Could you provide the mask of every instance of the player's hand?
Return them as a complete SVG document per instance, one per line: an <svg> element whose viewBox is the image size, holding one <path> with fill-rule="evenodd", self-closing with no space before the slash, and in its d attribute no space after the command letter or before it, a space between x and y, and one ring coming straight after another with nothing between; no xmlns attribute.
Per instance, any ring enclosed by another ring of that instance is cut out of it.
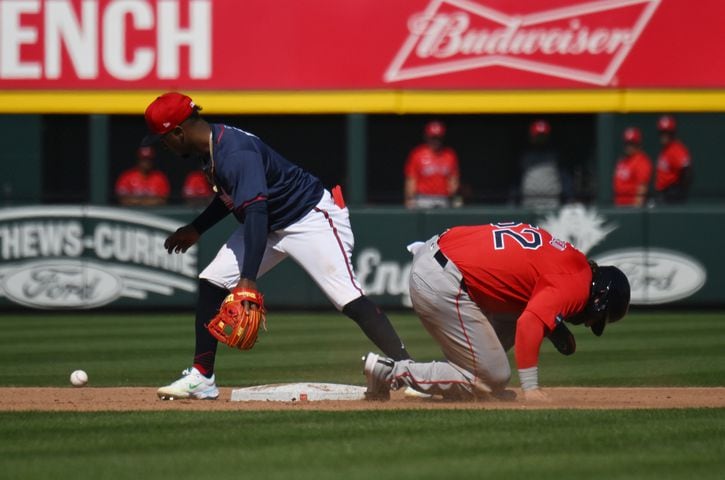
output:
<svg viewBox="0 0 725 480"><path fill-rule="evenodd" d="M234 290L243 290L256 292L258 293L256 282L252 280L245 278L241 278ZM255 301L243 300L242 303L246 312L248 312L251 310L255 310L260 308L264 308L262 303L255 303ZM258 294L260 298L263 298L261 294Z"/></svg>
<svg viewBox="0 0 725 480"><path fill-rule="evenodd" d="M178 229L167 238L164 244L165 248L169 254L174 253L184 253L199 240L200 235L193 225L189 224Z"/></svg>
<svg viewBox="0 0 725 480"><path fill-rule="evenodd" d="M551 401L548 395L539 388L534 388L536 389L524 390L524 398L526 402L537 403L547 403Z"/></svg>

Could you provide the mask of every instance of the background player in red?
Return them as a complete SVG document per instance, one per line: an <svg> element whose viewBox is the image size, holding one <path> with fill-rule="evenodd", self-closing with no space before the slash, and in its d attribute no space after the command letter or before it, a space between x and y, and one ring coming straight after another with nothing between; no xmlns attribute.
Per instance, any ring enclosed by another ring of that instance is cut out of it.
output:
<svg viewBox="0 0 725 480"><path fill-rule="evenodd" d="M162 172L154 168L155 150L152 146L143 146L137 149L137 162L134 167L123 172L118 178L115 185L115 193L120 204L128 206L149 206L166 204L170 193L170 186L167 176Z"/></svg>
<svg viewBox="0 0 725 480"><path fill-rule="evenodd" d="M624 145L624 155L616 164L613 182L614 202L616 206L642 206L645 202L652 174L652 163L649 157L641 148L642 138L641 131L635 127L626 128L623 135Z"/></svg>
<svg viewBox="0 0 725 480"><path fill-rule="evenodd" d="M213 190L206 175L201 171L197 170L193 170L186 175L182 188L182 196L188 206L207 206L214 196Z"/></svg>
<svg viewBox="0 0 725 480"><path fill-rule="evenodd" d="M676 123L674 117L665 114L658 119L657 127L659 132L662 148L658 157L655 181L656 198L659 203L681 203L686 200L692 178L691 160L689 150L676 136Z"/></svg>
<svg viewBox="0 0 725 480"><path fill-rule="evenodd" d="M423 208L450 207L452 197L457 193L459 186L459 168L457 155L451 147L444 146L443 141L446 132L445 125L439 121L431 121L424 127L424 135L425 143L414 148L409 155L404 169L405 179L405 204L407 208Z"/></svg>
<svg viewBox="0 0 725 480"><path fill-rule="evenodd" d="M597 266L570 244L552 237L547 231L527 224L509 222L488 225L454 227L424 243L413 244L409 248L414 254L410 277L410 293L414 309L427 330L440 345L448 362L417 363L409 360L393 361L370 352L365 359L364 371L368 382L368 399L384 399L389 397L389 390L407 386L424 393L440 395L452 399L472 399L489 395L505 398L514 392L504 390L512 375L506 352L515 345L515 359L526 400L547 400L538 383L538 355L543 338L548 337L560 352L569 355L575 352L575 339L564 323L583 324L599 337L607 324L620 320L628 312L630 289L626 276L615 266Z"/></svg>

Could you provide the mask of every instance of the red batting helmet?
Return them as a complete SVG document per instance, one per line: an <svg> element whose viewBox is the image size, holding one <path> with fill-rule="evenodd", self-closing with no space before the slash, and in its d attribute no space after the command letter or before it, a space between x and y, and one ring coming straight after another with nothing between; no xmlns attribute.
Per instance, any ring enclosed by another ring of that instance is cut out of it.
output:
<svg viewBox="0 0 725 480"><path fill-rule="evenodd" d="M551 130L551 126L546 120L540 119L533 122L530 126L529 132L531 137L534 137L540 135L548 135Z"/></svg>
<svg viewBox="0 0 725 480"><path fill-rule="evenodd" d="M662 115L658 120L657 124L657 128L660 132L664 132L671 133L675 131L676 127L676 123L674 117L667 115Z"/></svg>
<svg viewBox="0 0 725 480"><path fill-rule="evenodd" d="M431 121L426 124L424 129L424 133L426 137L442 137L445 135L446 127L442 122L438 121Z"/></svg>
<svg viewBox="0 0 725 480"><path fill-rule="evenodd" d="M625 142L628 143L640 144L642 140L642 135L640 129L636 127L630 127L625 129L623 137Z"/></svg>

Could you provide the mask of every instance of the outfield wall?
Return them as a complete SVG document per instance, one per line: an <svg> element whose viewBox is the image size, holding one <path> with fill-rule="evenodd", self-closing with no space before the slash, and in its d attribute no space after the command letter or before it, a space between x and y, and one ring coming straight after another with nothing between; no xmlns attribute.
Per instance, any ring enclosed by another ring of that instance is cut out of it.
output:
<svg viewBox="0 0 725 480"><path fill-rule="evenodd" d="M387 307L408 307L407 276L411 258L404 248L410 241L423 240L454 225L516 220L536 224L577 245L582 251L605 264L616 264L628 274L633 288L633 305L725 306L725 259L715 244L725 229L725 207L621 209L602 209L573 205L551 212L535 212L504 208L469 208L411 213L401 208L352 209L351 216L356 242L353 262L360 282L372 299ZM154 214L110 207L72 205L8 208L0 210L0 307L5 308L24 307L50 309L193 307L196 293L196 274L210 261L236 224L231 217L210 230L198 245L184 255L168 255L163 249L164 238L195 215L188 210L160 209ZM259 281L270 308L326 308L329 304L312 280L293 262L288 259Z"/></svg>

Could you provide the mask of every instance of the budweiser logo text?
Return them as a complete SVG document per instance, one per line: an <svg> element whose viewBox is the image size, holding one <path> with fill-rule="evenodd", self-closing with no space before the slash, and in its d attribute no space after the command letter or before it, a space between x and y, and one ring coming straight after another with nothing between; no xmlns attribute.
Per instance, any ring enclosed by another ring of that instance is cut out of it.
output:
<svg viewBox="0 0 725 480"><path fill-rule="evenodd" d="M463 12L451 15L438 15L430 19L420 16L414 19L411 26L411 31L421 36L415 53L421 58L449 58L459 54L464 55L500 54L505 55L532 55L540 52L544 54L569 54L573 55L606 53L611 54L631 42L632 33L630 29L616 29L599 28L592 30L582 26L579 20L571 20L568 29L553 28L549 29L535 28L523 28L519 19L505 28L493 30L478 30L471 28L471 17Z"/></svg>
<svg viewBox="0 0 725 480"><path fill-rule="evenodd" d="M609 84L656 9L661 0L603 0L524 15L507 15L470 0L432 0L425 12L412 15L408 22L409 36L385 74L385 81L392 82L494 66L520 70L602 85Z"/></svg>

